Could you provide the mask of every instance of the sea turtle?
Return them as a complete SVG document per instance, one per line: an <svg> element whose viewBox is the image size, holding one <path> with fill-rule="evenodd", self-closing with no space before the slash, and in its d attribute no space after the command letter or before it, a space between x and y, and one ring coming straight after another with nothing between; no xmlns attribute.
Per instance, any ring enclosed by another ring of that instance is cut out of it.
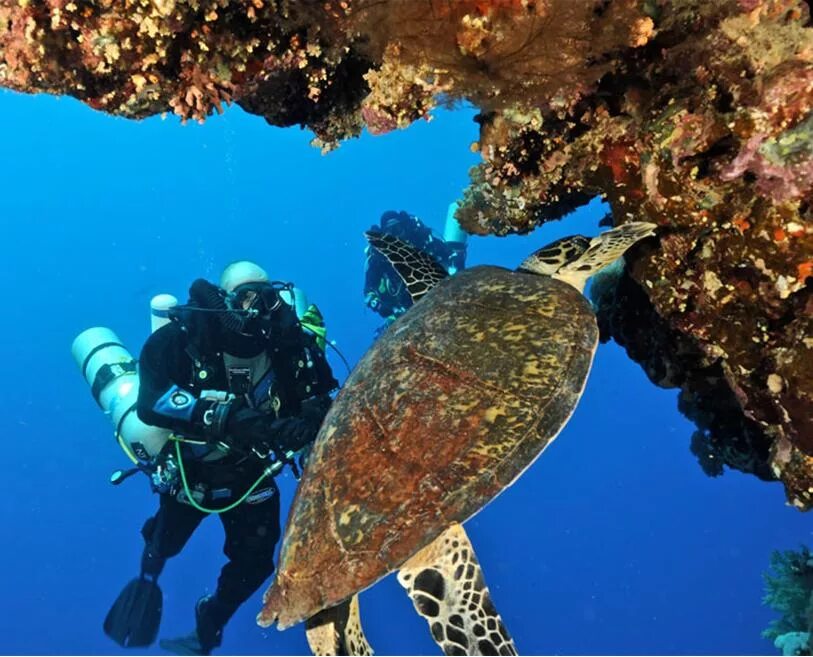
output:
<svg viewBox="0 0 813 657"><path fill-rule="evenodd" d="M532 254L514 271L492 266L477 266L450 277L432 259L392 236L368 232L369 242L390 260L417 302L384 333L353 370L335 401L319 432L288 518L278 570L258 620L264 627L276 622L280 630L309 618L308 636L315 651L369 651L359 624L356 594L394 570L445 654L516 654L511 639L493 605L471 545L461 525L519 477L567 423L583 391L597 345L598 329L594 312L582 293L587 278L618 258L631 245L655 232L654 224L633 221L591 239L581 236L560 239Z"/></svg>

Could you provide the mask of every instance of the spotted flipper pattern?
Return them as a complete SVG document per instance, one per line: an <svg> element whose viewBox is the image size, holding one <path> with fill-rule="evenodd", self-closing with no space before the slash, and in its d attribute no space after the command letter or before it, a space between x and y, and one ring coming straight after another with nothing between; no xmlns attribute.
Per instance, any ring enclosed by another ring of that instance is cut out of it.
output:
<svg viewBox="0 0 813 657"><path fill-rule="evenodd" d="M363 632L360 620L358 595L354 595L348 600L334 607L321 611L306 621L306 636L313 655L337 655L354 656L373 655L374 653Z"/></svg>
<svg viewBox="0 0 813 657"><path fill-rule="evenodd" d="M462 526L455 523L436 539L406 562L398 573L398 582L406 588L418 613L428 621L433 638L446 655L517 655L515 646L492 601L472 546Z"/></svg>
<svg viewBox="0 0 813 657"><path fill-rule="evenodd" d="M388 234L371 231L366 231L365 236L372 247L379 251L392 265L395 270L404 282L413 302L416 302L438 283L449 275L447 271L429 255L417 249L407 242Z"/></svg>

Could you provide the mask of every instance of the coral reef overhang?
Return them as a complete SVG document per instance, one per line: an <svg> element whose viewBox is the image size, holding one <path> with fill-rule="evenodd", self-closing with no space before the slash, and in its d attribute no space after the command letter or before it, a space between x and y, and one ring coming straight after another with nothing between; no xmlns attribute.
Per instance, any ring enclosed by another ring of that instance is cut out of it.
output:
<svg viewBox="0 0 813 657"><path fill-rule="evenodd" d="M170 111L184 119L202 120L232 102L278 126L303 125L314 131L316 144L327 150L364 129L381 134L427 117L436 103L467 99L479 108L481 164L472 170L472 181L457 216L470 233L526 232L599 194L609 202L615 224L638 219L660 224L660 248L641 246L630 255L628 270L600 309L605 331L621 342L659 385L682 387L681 406L699 425L692 445L710 475L720 473L722 463L784 482L790 502L805 510L813 504L813 148L813 31L808 1L784 0L305 0L18 0L0 5L0 85L23 92L70 95L99 110L135 119Z"/></svg>

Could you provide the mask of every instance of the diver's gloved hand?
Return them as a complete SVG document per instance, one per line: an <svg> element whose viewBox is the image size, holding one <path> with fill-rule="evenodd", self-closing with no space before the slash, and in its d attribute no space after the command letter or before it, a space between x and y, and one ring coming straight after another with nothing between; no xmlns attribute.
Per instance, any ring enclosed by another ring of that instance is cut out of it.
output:
<svg viewBox="0 0 813 657"><path fill-rule="evenodd" d="M225 439L228 433L228 426L237 410L245 406L245 402L241 399L222 400L208 399L204 398L196 401L192 416L194 423L206 439L212 441L219 441Z"/></svg>
<svg viewBox="0 0 813 657"><path fill-rule="evenodd" d="M235 410L229 417L227 432L236 445L245 449L250 449L263 456L273 452L277 458L282 458L287 452L296 452L314 439L319 426L303 418L293 417L278 419L250 408L246 407Z"/></svg>
<svg viewBox="0 0 813 657"><path fill-rule="evenodd" d="M295 452L300 450L314 440L316 433L311 423L299 417L291 417L275 420L270 427L272 443L277 446L277 453L281 455L287 452Z"/></svg>
<svg viewBox="0 0 813 657"><path fill-rule="evenodd" d="M273 424L278 421L272 416L248 407L242 399L236 399L231 402L231 407L225 426L226 440L236 447L245 450L252 450L263 456L271 452L281 456L284 448L276 442Z"/></svg>

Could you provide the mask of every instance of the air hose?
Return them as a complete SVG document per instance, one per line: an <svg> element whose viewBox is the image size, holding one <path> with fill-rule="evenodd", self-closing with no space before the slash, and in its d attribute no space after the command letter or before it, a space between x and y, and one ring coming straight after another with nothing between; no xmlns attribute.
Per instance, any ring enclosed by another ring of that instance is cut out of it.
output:
<svg viewBox="0 0 813 657"><path fill-rule="evenodd" d="M204 279L196 279L190 288L190 295L192 299L198 302L201 308L193 308L194 310L214 312L218 313L218 319L224 328L231 331L238 332L242 330L245 322L245 318L241 316L240 311L232 311L227 305L220 289L215 286Z"/></svg>
<svg viewBox="0 0 813 657"><path fill-rule="evenodd" d="M197 510L203 513L210 514L221 514L229 511L237 507L245 501L267 477L277 474L284 466L284 461L279 461L275 462L268 466L258 478L239 499L225 507L217 509L213 509L204 507L197 502L193 496L189 487L182 458L181 447L181 441L176 440L176 454L178 462L178 467L184 492L190 505Z"/></svg>

